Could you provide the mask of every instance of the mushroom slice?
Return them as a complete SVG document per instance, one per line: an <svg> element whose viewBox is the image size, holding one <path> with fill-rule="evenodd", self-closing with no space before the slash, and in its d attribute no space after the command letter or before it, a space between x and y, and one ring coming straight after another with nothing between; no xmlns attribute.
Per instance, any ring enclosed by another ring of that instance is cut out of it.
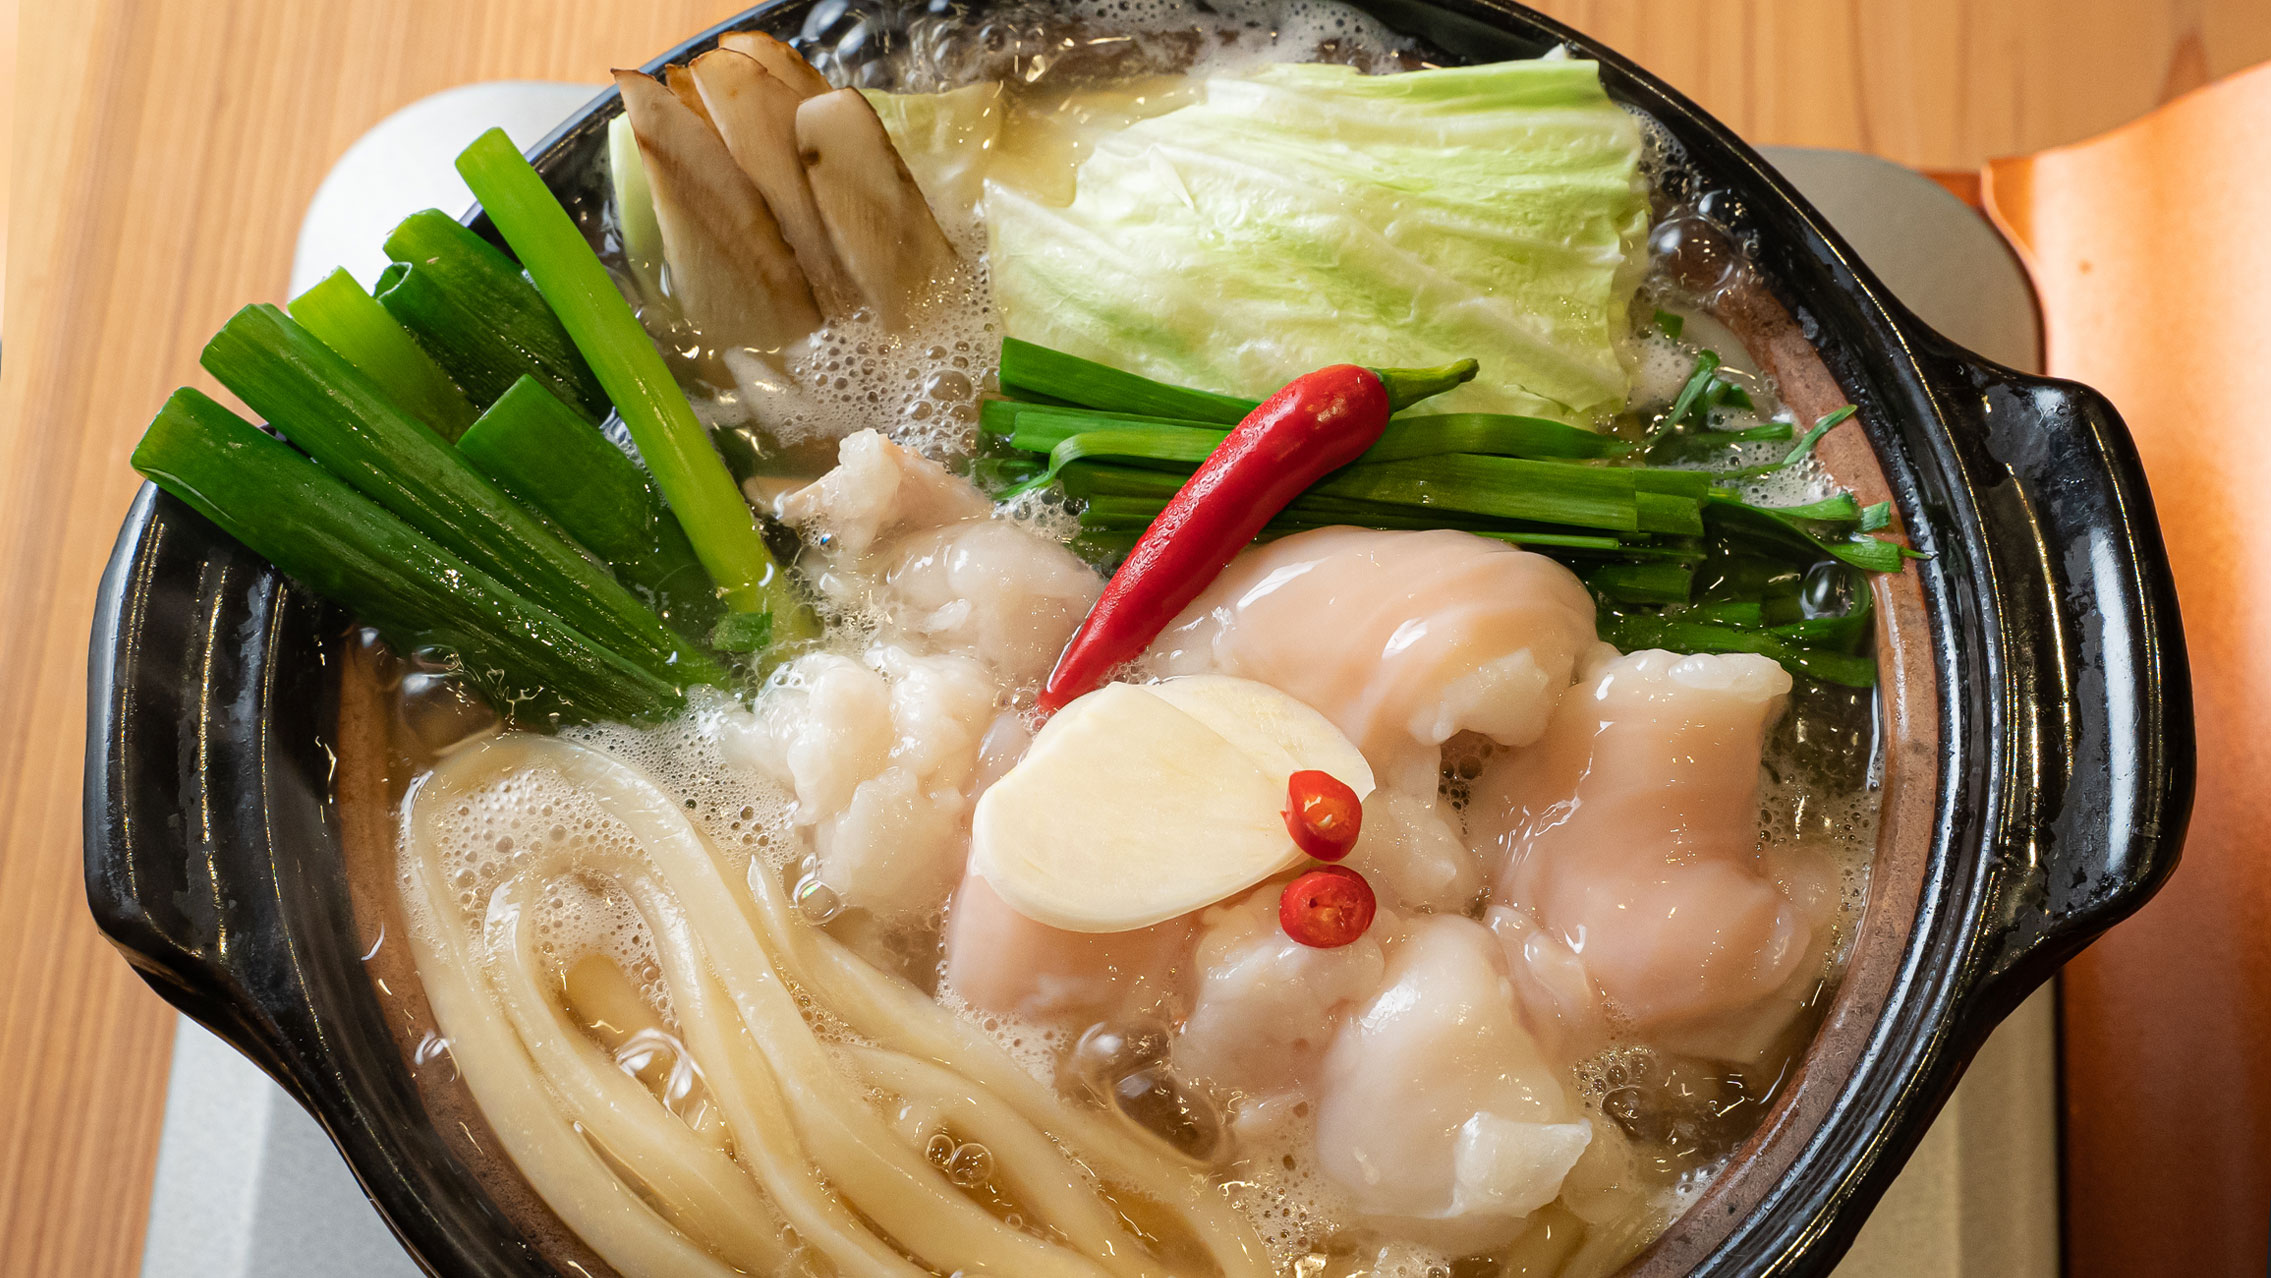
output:
<svg viewBox="0 0 2271 1278"><path fill-rule="evenodd" d="M810 289L762 196L735 164L722 139L661 83L640 72L619 70L614 74L645 165L670 274L671 291L688 317L711 344L775 352L807 336L822 322Z"/></svg>
<svg viewBox="0 0 2271 1278"><path fill-rule="evenodd" d="M674 63L664 67L664 83L674 96L705 123L715 125L687 65Z"/></svg>
<svg viewBox="0 0 2271 1278"><path fill-rule="evenodd" d="M863 301L831 245L799 156L796 128L799 95L750 56L720 48L703 54L691 63L691 76L709 110L709 116L736 162L764 198L809 284L823 314L833 319L857 310Z"/></svg>
<svg viewBox="0 0 2271 1278"><path fill-rule="evenodd" d="M829 92L831 85L797 51L782 41L763 33L743 31L723 34L718 39L718 47L740 53L753 59L796 93L799 100Z"/></svg>
<svg viewBox="0 0 2271 1278"><path fill-rule="evenodd" d="M953 274L958 263L928 204L872 107L857 90L845 88L803 100L796 115L797 137L808 181L836 255L862 296L888 326L898 327L935 282Z"/></svg>

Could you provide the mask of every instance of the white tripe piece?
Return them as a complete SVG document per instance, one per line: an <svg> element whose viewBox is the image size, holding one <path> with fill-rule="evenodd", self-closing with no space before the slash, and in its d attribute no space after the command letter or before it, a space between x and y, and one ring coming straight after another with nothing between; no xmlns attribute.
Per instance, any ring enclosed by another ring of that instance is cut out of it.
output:
<svg viewBox="0 0 2271 1278"><path fill-rule="evenodd" d="M1000 691L977 662L955 655L919 656L892 645L876 645L859 660L825 652L800 657L776 674L749 711L725 716L720 732L727 761L758 771L795 794L794 823L812 833L819 881L846 907L862 909L887 922L908 920L938 908L962 870L969 801L981 742L993 718Z"/></svg>
<svg viewBox="0 0 2271 1278"><path fill-rule="evenodd" d="M1589 669L1537 746L1495 758L1475 783L1469 834L1496 864L1493 903L1527 914L1544 936L1521 938L1520 953L1558 970L1568 961L1549 941L1564 944L1625 1024L1650 1037L1769 1005L1774 1026L1794 1016L1819 969L1826 926L1837 911L1834 888L1797 901L1772 879L1759 853L1759 766L1768 729L1781 713L1792 677L1771 659L1751 654L1687 655L1651 650L1620 656ZM1567 1018L1570 1000L1557 996L1548 1015ZM1562 978L1541 973L1540 986L1557 989Z"/></svg>
<svg viewBox="0 0 2271 1278"><path fill-rule="evenodd" d="M1547 1061L1520 1016L1498 943L1486 928L1459 916L1428 916L1411 921L1408 934L1390 952L1385 986L1342 1025L1325 1054L1316 1104L1318 1157L1325 1172L1349 1192L1355 1206L1387 1233L1462 1254L1506 1242L1519 1233L1527 1216L1558 1196L1563 1179L1591 1141L1592 1128L1566 1086L1562 1071Z"/></svg>
<svg viewBox="0 0 2271 1278"><path fill-rule="evenodd" d="M1336 527L1293 535L1244 551L1169 626L1148 650L1152 668L1168 674L1215 673L1250 678L1283 690L1326 715L1361 748L1386 787L1415 795L1431 794L1437 785L1442 745L1459 731L1477 731L1505 745L1523 745L1536 738L1569 684L1578 658L1596 645L1593 598L1572 572L1551 559L1468 533L1448 530L1386 531Z"/></svg>
<svg viewBox="0 0 2271 1278"><path fill-rule="evenodd" d="M838 465L817 480L777 499L779 517L811 543L799 565L840 615L865 617L887 637L916 651L954 653L974 657L1011 688L1040 681L1103 587L1097 574L1063 545L1021 521L991 517L992 507L974 485L871 429L842 440Z"/></svg>
<svg viewBox="0 0 2271 1278"><path fill-rule="evenodd" d="M1278 920L1279 890L1267 886L1203 912L1195 957L1196 988L1190 1013L1175 1039L1174 1058L1179 1073L1241 1096L1242 1107L1307 1096L1328 1041L1341 1018L1378 989L1387 965L1382 941L1395 931L1391 916L1378 916L1368 933L1341 947L1319 948L1299 944L1286 935Z"/></svg>
<svg viewBox="0 0 2271 1278"><path fill-rule="evenodd" d="M1436 792L1419 795L1383 787L1365 798L1359 838L1343 863L1367 877L1384 905L1400 909L1463 914L1480 893L1485 882L1481 860L1464 842L1457 828L1458 816L1444 809Z"/></svg>

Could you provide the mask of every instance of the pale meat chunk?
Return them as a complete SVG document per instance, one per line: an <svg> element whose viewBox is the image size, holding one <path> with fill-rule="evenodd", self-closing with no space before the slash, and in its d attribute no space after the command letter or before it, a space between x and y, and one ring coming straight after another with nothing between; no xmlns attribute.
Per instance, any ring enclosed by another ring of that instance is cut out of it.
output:
<svg viewBox="0 0 2271 1278"><path fill-rule="evenodd" d="M779 498L776 509L782 522L827 550L856 558L864 555L888 534L909 529L925 529L990 515L991 505L975 486L869 428L845 437L838 446L838 464L820 478Z"/></svg>
<svg viewBox="0 0 2271 1278"><path fill-rule="evenodd" d="M1432 791L1422 796L1381 787L1364 798L1360 837L1344 862L1367 878L1383 904L1399 910L1462 913L1479 897L1485 882L1481 860L1463 841L1455 815L1447 814Z"/></svg>
<svg viewBox="0 0 2271 1278"><path fill-rule="evenodd" d="M1383 919L1357 941L1330 949L1301 945L1287 936L1277 918L1281 888L1272 884L1202 913L1195 963L1196 991L1189 1017L1175 1041L1176 1070L1251 1105L1310 1087L1330 1038L1342 1020L1378 989L1387 967L1381 937L1390 930Z"/></svg>
<svg viewBox="0 0 2271 1278"><path fill-rule="evenodd" d="M1011 685L1032 685L1044 678L1101 592L1103 583L1095 571L1060 544L1014 522L990 520L959 524L902 538L890 547L893 561L883 576L880 600L891 625L935 649L972 655Z"/></svg>
<svg viewBox="0 0 2271 1278"><path fill-rule="evenodd" d="M759 770L795 796L794 823L810 833L820 882L843 903L887 924L911 920L939 906L963 868L969 842L969 811L982 741L994 717L998 689L978 664L952 655L920 656L882 645L858 661L828 652L797 658L770 682L750 711L736 717L724 738L729 762Z"/></svg>
<svg viewBox="0 0 2271 1278"><path fill-rule="evenodd" d="M1384 986L1340 1028L1325 1055L1316 1101L1318 1158L1322 1168L1383 1231L1460 1253L1499 1245L1520 1234L1527 1216L1551 1202L1593 1137L1591 1125L1525 1025L1496 939L1481 925L1460 916L1413 919L1408 935L1390 949Z"/></svg>
<svg viewBox="0 0 2271 1278"><path fill-rule="evenodd" d="M1421 795L1434 792L1441 744L1463 729L1515 746L1535 739L1570 682L1577 659L1595 643L1593 599L1570 570L1544 557L1459 531L1381 531L1334 527L1288 537L1242 552L1150 649L1165 673L1220 672L1268 682L1321 711L1357 743L1387 787Z"/></svg>
<svg viewBox="0 0 2271 1278"><path fill-rule="evenodd" d="M1158 1014L1173 1009L1178 973L1190 955L1196 917L1186 916L1142 929L1113 933L1076 933L1041 924L1012 909L979 875L966 874L954 892L946 927L943 989L976 1009L1076 1031L1093 1024Z"/></svg>
<svg viewBox="0 0 2271 1278"><path fill-rule="evenodd" d="M1062 544L1017 522L991 518L992 506L974 485L872 430L863 430L841 441L838 465L821 478L778 499L776 513L811 545L801 566L823 594L846 611L872 610L893 640L918 649L972 656L1010 686L1032 685L1044 677L1103 587L1100 576Z"/></svg>
<svg viewBox="0 0 2271 1278"><path fill-rule="evenodd" d="M1650 1035L1753 1009L1766 1000L1783 998L1783 1020L1799 1007L1789 989L1817 962L1834 897L1811 891L1804 906L1779 888L1759 850L1759 768L1766 732L1781 712L1791 678L1771 660L1750 654L1688 655L1646 650L1601 662L1566 700L1538 744L1497 758L1477 780L1468 810L1471 836L1495 861L1494 903L1524 915L1540 935L1529 935L1519 920L1499 919L1500 931L1542 965L1538 980L1554 993L1545 1011L1559 1020L1586 1015L1568 977L1572 962L1581 968L1618 1016Z"/></svg>

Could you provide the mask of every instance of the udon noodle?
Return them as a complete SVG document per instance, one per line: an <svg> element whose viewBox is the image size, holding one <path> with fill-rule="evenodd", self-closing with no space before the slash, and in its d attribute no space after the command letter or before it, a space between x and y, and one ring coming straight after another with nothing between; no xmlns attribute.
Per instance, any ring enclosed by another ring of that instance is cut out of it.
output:
<svg viewBox="0 0 2271 1278"><path fill-rule="evenodd" d="M783 1273L798 1243L843 1275L1052 1274L1153 1278L1168 1271L1137 1241L1116 1200L1132 1196L1162 1208L1223 1275L1270 1274L1261 1240L1194 1167L1097 1114L1072 1107L975 1027L794 915L773 866L754 858L737 867L649 775L591 745L518 734L477 743L451 755L420 781L405 804L406 884L420 976L461 1075L515 1164L574 1232L625 1273ZM568 1021L530 918L549 881L597 876L629 902L653 942L680 1035L726 1117L719 1137L694 1130ZM590 818L618 836L591 849L520 858L469 917L442 826L467 815L482 790L536 776L589 802ZM926 1154L931 1135L945 1130L988 1151L1032 1229L994 1216L965 1195ZM880 1092L922 1118L894 1129L871 1098ZM845 1025L861 1042L823 1039L807 1018L815 1013Z"/></svg>

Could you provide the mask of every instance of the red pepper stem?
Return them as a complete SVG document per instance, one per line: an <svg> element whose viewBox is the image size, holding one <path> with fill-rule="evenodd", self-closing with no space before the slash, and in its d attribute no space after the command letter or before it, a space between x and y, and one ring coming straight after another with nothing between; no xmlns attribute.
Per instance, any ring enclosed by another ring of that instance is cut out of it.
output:
<svg viewBox="0 0 2271 1278"><path fill-rule="evenodd" d="M1418 369L1370 369L1380 380L1389 398L1391 412L1400 411L1419 401L1451 389L1474 378L1480 368L1476 360L1469 358L1438 367Z"/></svg>

